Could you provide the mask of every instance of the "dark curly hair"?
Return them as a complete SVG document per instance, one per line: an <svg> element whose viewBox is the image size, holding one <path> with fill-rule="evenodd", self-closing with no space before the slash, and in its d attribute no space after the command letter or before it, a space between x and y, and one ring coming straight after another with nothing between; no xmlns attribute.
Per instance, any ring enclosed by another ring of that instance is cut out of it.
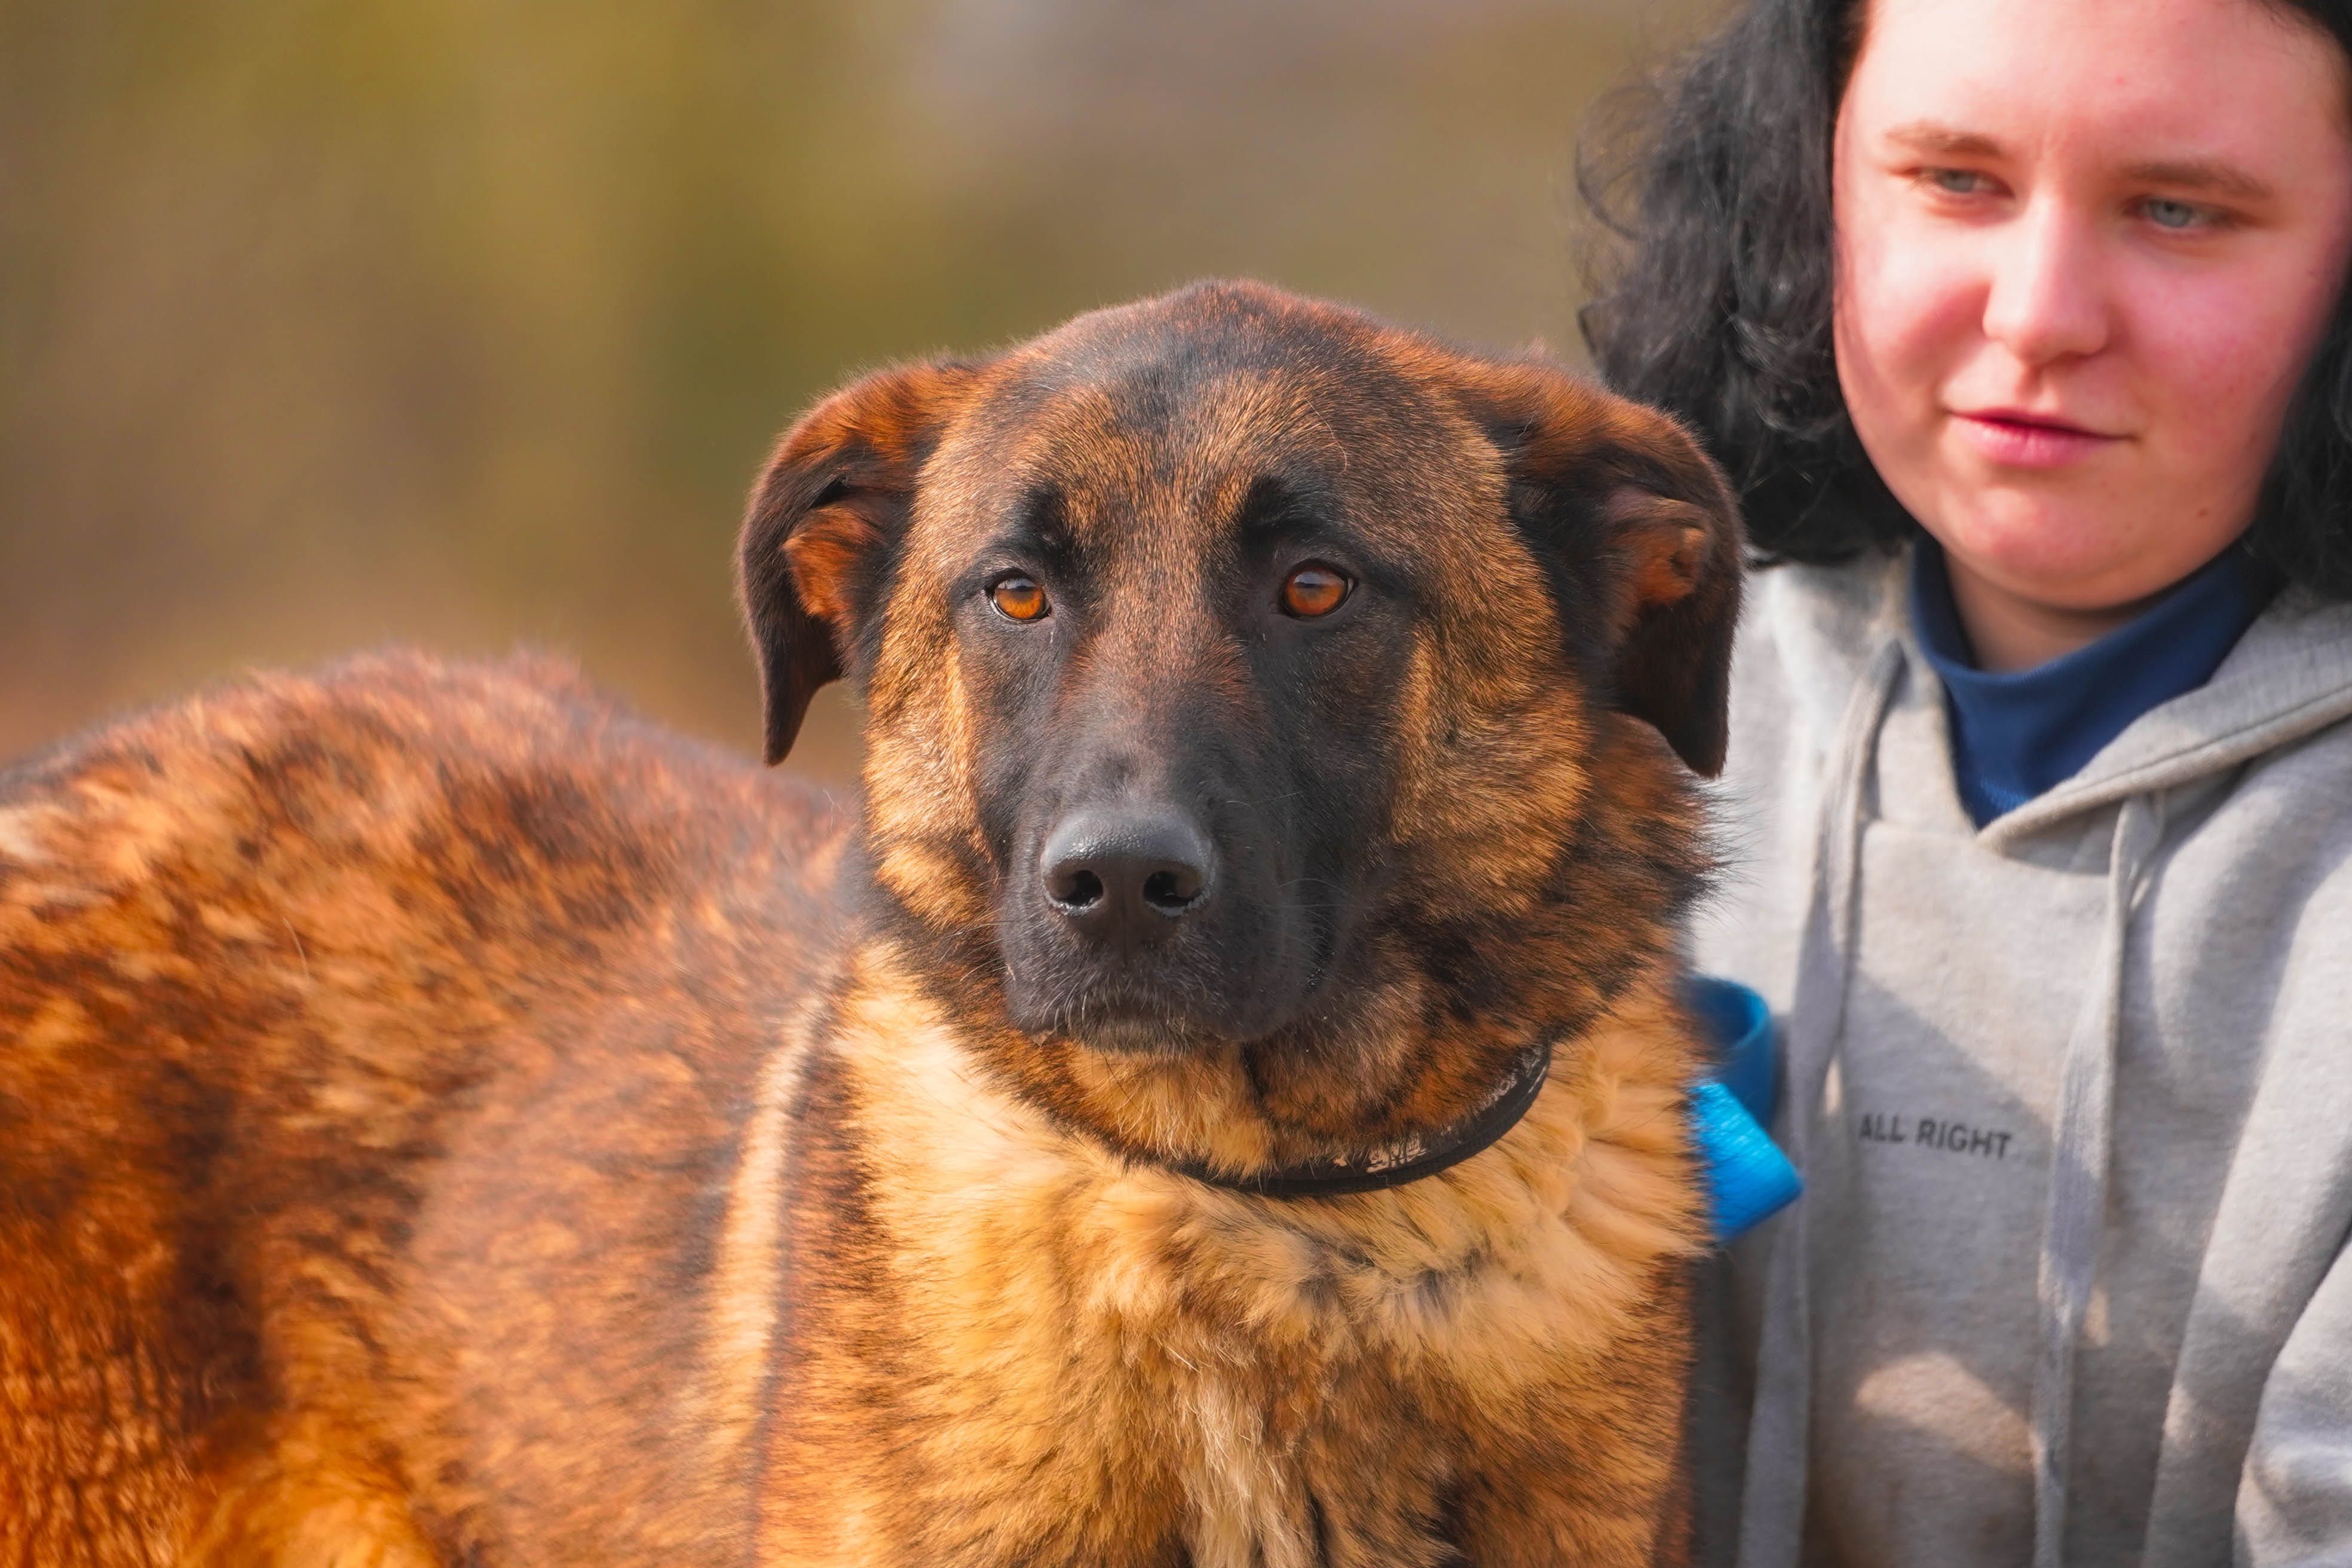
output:
<svg viewBox="0 0 2352 1568"><path fill-rule="evenodd" d="M1899 543L1917 528L1881 482L1859 444L1839 390L1832 347L1832 251L1830 175L1832 127L1861 37L1866 0L1748 0L1724 27L1660 77L1611 100L1587 144L1579 186L1605 231L1580 325L1602 376L1621 393L1669 408L1696 429L1740 491L1758 562L1831 563ZM2292 405L2261 507L2242 542L2265 566L2332 599L2352 599L2352 288L2347 289ZM2352 58L2352 0L2252 0L2319 27Z"/></svg>

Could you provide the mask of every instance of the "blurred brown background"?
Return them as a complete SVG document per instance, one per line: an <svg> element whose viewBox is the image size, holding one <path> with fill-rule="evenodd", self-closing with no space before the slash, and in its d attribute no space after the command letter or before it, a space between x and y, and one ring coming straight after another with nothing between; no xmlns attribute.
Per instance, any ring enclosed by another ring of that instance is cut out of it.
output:
<svg viewBox="0 0 2352 1568"><path fill-rule="evenodd" d="M1209 274L1248 274L1346 299L1473 342L1576 349L1573 141L1598 95L1701 25L1705 0L899 0L831 5L796 0L0 0L0 759L107 714L234 671L402 638L456 651L559 648L643 709L746 750L757 743L753 681L729 598L729 547L742 493L772 434L807 400L863 365L1026 335L1072 312ZM835 779L855 771L854 712L838 698L821 704L793 764Z"/></svg>

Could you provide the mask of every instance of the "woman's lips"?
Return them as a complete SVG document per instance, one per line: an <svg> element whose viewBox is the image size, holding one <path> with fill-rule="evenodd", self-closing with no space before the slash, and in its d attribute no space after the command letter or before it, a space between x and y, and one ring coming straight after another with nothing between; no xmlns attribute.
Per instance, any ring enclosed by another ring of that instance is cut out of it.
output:
<svg viewBox="0 0 2352 1568"><path fill-rule="evenodd" d="M1955 414L1953 419L1965 438L1986 459L2003 466L2036 468L2055 468L2081 461L2123 439L2049 417L1999 408Z"/></svg>

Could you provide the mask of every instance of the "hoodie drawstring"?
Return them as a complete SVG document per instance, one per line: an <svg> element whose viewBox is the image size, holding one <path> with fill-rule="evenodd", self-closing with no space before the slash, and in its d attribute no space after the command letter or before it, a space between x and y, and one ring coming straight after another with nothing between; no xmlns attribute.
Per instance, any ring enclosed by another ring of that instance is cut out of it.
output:
<svg viewBox="0 0 2352 1568"><path fill-rule="evenodd" d="M1876 742L1904 660L1900 645L1891 640L1882 647L1850 699L1826 775L1832 793L1822 803L1807 917L1801 938L1785 1061L1788 1152L1801 1172L1808 1172L1809 1125L1820 1110L1836 1041L1842 1033L1853 935L1852 926L1867 782ZM1780 1219L1768 1266L1738 1551L1741 1568L1794 1568L1801 1547L1809 1450L1811 1338L1807 1203L1801 1200Z"/></svg>
<svg viewBox="0 0 2352 1568"><path fill-rule="evenodd" d="M2098 968L2067 1044L2053 1139L2052 1170L2038 1272L2040 1341L2032 1409L2035 1509L2034 1568L2060 1568L2065 1521L2076 1349L2095 1278L2105 1222L2112 1149L2116 1060L2120 1032L2125 955L2132 916L2163 828L2160 801L2135 795L2119 806L2110 853L2107 910Z"/></svg>

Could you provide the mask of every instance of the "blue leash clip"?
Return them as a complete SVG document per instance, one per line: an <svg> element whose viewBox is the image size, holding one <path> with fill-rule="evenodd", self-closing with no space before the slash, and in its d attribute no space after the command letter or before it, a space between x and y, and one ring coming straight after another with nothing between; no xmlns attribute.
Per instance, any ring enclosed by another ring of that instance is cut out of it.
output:
<svg viewBox="0 0 2352 1568"><path fill-rule="evenodd" d="M1714 1237L1721 1246L1794 1201L1802 1192L1802 1179L1766 1132L1775 1109L1775 1036L1769 1008L1757 992L1737 983L1711 976L1694 976L1688 984L1685 999L1714 1048L1715 1073L1693 1088L1689 1109L1710 1194Z"/></svg>

